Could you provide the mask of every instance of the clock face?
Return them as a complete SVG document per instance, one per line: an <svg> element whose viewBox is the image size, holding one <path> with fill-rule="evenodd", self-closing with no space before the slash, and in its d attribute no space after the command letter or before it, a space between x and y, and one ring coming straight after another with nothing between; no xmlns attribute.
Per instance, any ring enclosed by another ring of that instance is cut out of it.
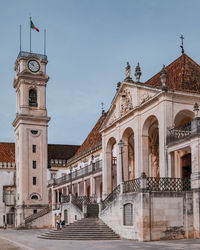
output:
<svg viewBox="0 0 200 250"><path fill-rule="evenodd" d="M40 67L39 61L38 63L36 60L30 60L28 63L28 67L30 71L35 73L35 72L39 71Z"/></svg>

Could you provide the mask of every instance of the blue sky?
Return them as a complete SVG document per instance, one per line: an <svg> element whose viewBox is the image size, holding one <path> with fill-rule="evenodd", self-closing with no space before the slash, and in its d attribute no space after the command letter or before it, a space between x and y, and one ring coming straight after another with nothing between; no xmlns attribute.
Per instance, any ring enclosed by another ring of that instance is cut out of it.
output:
<svg viewBox="0 0 200 250"><path fill-rule="evenodd" d="M156 73L161 70L163 64L167 65L175 59L180 56L180 33L185 36L184 42L185 52L198 63L200 62L200 19L199 15L200 1L196 0L170 0L166 1L158 0L52 0L45 1L31 0L0 0L0 21L1 25L0 54L0 83L1 87L0 96L0 141L14 141L14 130L11 124L15 117L15 91L12 86L13 79L15 75L14 68L14 63L19 51L19 25L22 24L22 49L29 52L29 18L30 14L35 25L40 29L39 33L32 31L32 50L39 53L43 53L43 29L47 28L47 49L48 61L47 72L50 77L47 89L47 101L48 115L52 117L49 126L49 143L72 144L81 144L92 128L101 114L101 102L105 102L105 109L107 110L115 93L117 83L125 78L124 72L127 60L131 63L133 79L136 63L140 62L142 73L141 81L145 81Z"/></svg>

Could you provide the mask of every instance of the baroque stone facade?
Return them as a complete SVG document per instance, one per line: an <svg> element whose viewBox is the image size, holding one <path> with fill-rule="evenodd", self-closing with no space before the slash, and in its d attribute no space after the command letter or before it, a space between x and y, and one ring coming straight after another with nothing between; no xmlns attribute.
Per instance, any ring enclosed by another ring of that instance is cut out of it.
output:
<svg viewBox="0 0 200 250"><path fill-rule="evenodd" d="M141 71L138 64L135 74L136 82L131 79L131 65L127 63L125 80L118 84L117 90L108 112L103 111L101 116L92 130L80 147L59 146L50 150L53 157L50 156L46 138L48 119L45 104L45 89L48 78L45 74L46 61L38 55L27 54L18 58L16 65L20 61L20 68L14 81L14 86L17 90L17 115L14 124L16 133L15 154L16 173L10 186L16 181L16 202L13 206L15 210L15 226L40 227L49 225L55 227L58 220L64 220L67 224L91 215L92 211L97 215L96 207L98 203L98 217L122 237L142 241L187 238L200 238L200 232L200 161L200 120L198 113L200 98L200 66L185 54L181 56L160 72L144 83L140 82ZM41 70L37 72L31 72L27 65L30 60L36 60L41 66ZM40 152L35 159L33 145L40 148ZM37 161L38 176L34 173L35 165ZM40 181L34 184L33 177ZM64 153L72 150L69 156ZM19 152L26 152L25 156ZM37 137L42 139L37 141Z"/></svg>

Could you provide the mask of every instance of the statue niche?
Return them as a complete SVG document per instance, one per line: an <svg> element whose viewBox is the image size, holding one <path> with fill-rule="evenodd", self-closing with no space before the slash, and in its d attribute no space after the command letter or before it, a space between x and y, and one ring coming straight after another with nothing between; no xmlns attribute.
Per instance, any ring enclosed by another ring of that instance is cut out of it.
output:
<svg viewBox="0 0 200 250"><path fill-rule="evenodd" d="M153 127L155 128L150 129L149 138L149 146L150 158L151 172L151 176L154 177L158 177L160 176L159 169L159 138L158 127Z"/></svg>

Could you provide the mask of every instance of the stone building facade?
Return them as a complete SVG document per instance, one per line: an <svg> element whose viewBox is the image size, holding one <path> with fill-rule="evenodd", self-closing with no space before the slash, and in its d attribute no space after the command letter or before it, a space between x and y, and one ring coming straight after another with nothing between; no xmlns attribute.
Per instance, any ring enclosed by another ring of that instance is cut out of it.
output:
<svg viewBox="0 0 200 250"><path fill-rule="evenodd" d="M17 115L13 124L16 132L15 155L15 160L9 167L13 166L11 177L7 177L9 184L3 184L5 193L14 190L16 203L14 209L16 227L25 226L31 227L56 226L57 220L64 219L67 224L83 218L89 214L91 204L98 204L99 210L98 217L123 238L133 239L143 241L166 239L195 238L200 238L200 164L199 160L200 150L200 119L198 114L200 98L200 66L184 53L167 67L163 66L162 70L146 82L140 82L141 70L139 64L135 68L136 81L131 78L131 66L127 63L125 79L117 84L116 92L108 112L103 112L96 124L80 147L71 145L47 145L47 129L49 119L47 115L45 90L48 79L45 72L47 60L41 55L27 53L19 56L16 62L17 77L14 81L14 86L17 91ZM39 149L38 156L33 151L33 144ZM39 182L36 186L33 181L34 176ZM34 163L38 171L36 176ZM0 175L4 172L0 170Z"/></svg>

